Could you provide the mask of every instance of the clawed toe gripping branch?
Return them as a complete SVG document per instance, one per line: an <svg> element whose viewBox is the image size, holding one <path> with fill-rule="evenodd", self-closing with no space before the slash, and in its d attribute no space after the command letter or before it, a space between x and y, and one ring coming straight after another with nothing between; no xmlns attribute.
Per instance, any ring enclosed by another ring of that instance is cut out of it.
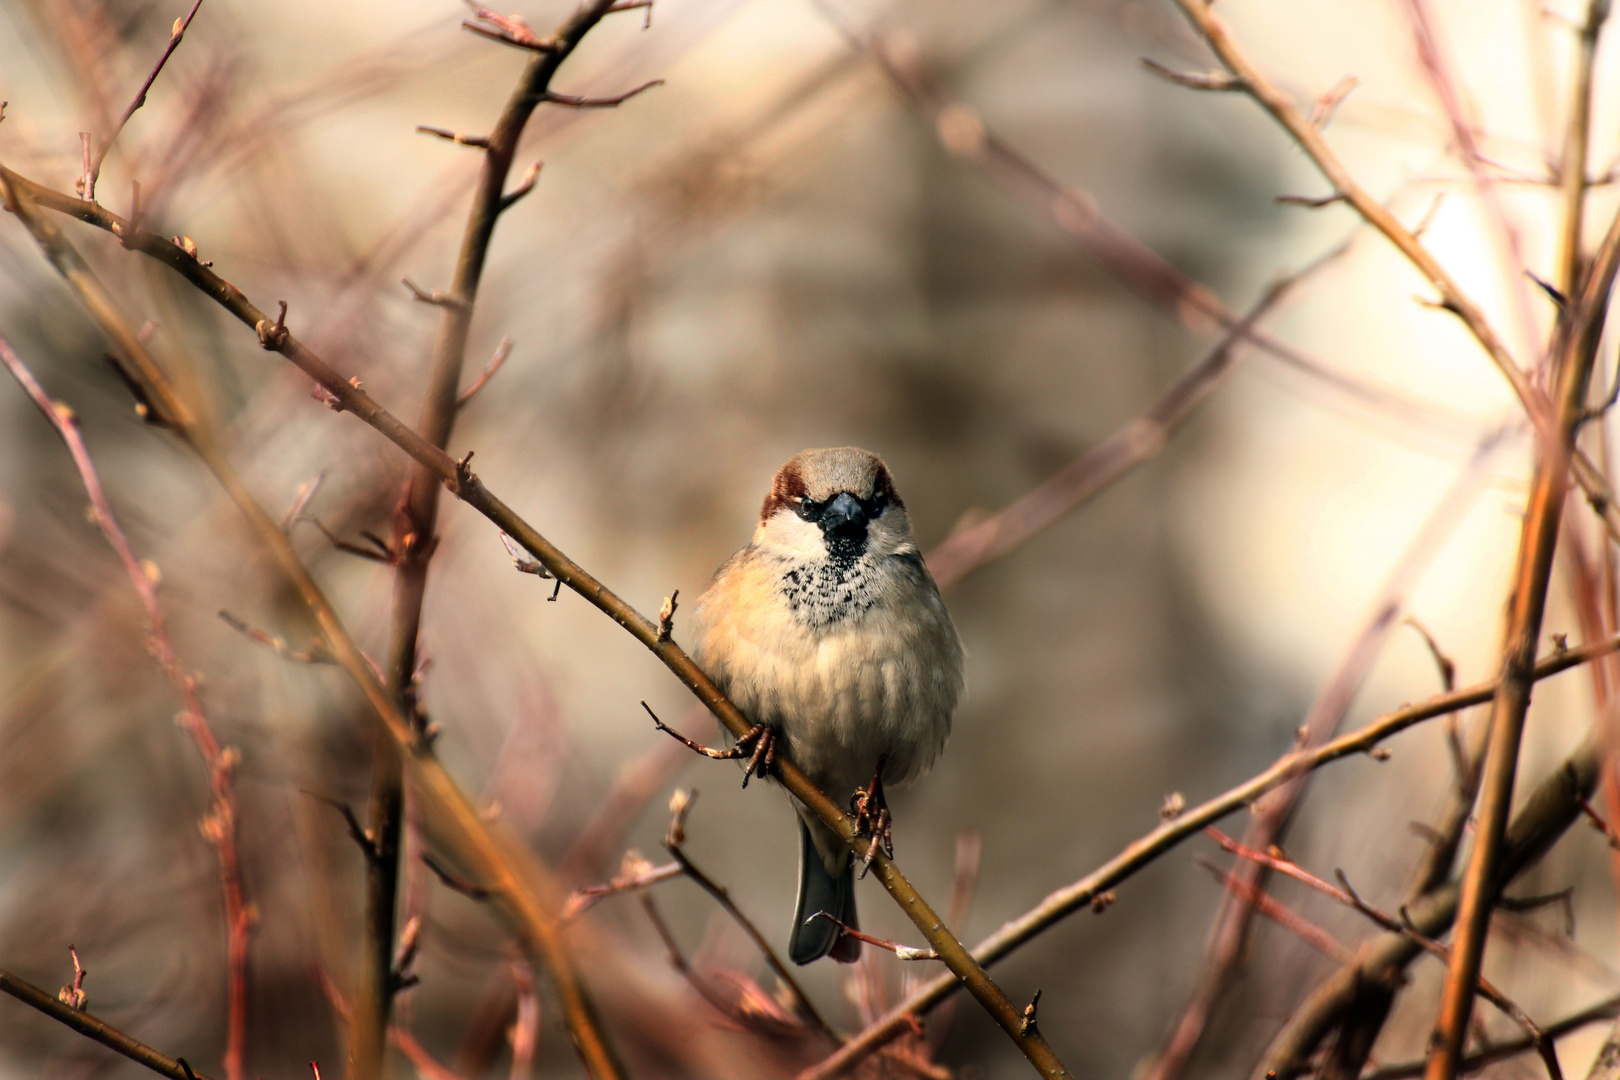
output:
<svg viewBox="0 0 1620 1080"><path fill-rule="evenodd" d="M776 761L776 734L769 726L754 724L727 749L715 749L694 741L662 722L646 702L640 704L653 720L657 729L667 734L695 752L715 760L735 760L748 756L742 785L745 789L753 776L764 778L769 774Z"/></svg>

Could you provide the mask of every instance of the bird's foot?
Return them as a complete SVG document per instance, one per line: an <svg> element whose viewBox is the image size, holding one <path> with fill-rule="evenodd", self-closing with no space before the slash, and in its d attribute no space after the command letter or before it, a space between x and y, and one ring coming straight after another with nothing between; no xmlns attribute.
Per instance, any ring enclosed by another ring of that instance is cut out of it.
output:
<svg viewBox="0 0 1620 1080"><path fill-rule="evenodd" d="M695 752L716 760L739 759L749 754L742 785L745 789L753 775L765 777L774 763L776 750L776 735L770 727L757 724L726 749L715 749L692 740L662 722L646 703L642 702L643 707L653 719L655 726Z"/></svg>
<svg viewBox="0 0 1620 1080"><path fill-rule="evenodd" d="M877 853L881 850L885 856L893 859L892 816L887 806L882 784L882 774L884 759L880 758L869 787L856 789L850 803L857 837L869 840L862 861L860 876L864 877Z"/></svg>

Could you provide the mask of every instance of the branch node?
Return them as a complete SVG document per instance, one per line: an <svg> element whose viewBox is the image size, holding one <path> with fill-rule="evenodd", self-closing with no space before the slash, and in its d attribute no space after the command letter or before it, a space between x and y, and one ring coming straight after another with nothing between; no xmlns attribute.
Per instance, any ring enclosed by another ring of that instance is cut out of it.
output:
<svg viewBox="0 0 1620 1080"><path fill-rule="evenodd" d="M1154 74L1172 83L1192 89L1215 92L1227 92L1248 91L1248 85L1246 81L1238 77L1221 72L1195 73L1186 73L1177 71L1148 58L1142 58L1141 62L1145 68Z"/></svg>
<svg viewBox="0 0 1620 1080"><path fill-rule="evenodd" d="M1019 1027L1019 1034L1023 1037L1029 1037L1037 1031L1037 1014L1038 1004L1042 994L1041 990L1037 988L1031 1001L1023 1011Z"/></svg>
<svg viewBox="0 0 1620 1080"><path fill-rule="evenodd" d="M431 853L423 853L420 858L444 885L475 900L487 899L492 894L489 890L461 876L440 862Z"/></svg>
<svg viewBox="0 0 1620 1080"><path fill-rule="evenodd" d="M675 590L671 595L664 598L659 614L657 642L663 644L670 642L672 638L674 616L678 606L678 600L679 590Z"/></svg>
<svg viewBox="0 0 1620 1080"><path fill-rule="evenodd" d="M277 318L272 325L267 319L260 319L255 328L262 347L269 351L278 351L285 346L289 336L285 323L288 306L287 301L279 301L279 310Z"/></svg>
<svg viewBox="0 0 1620 1080"><path fill-rule="evenodd" d="M543 161L536 160L527 170L516 188L502 196L496 208L496 214L503 213L512 206L529 194L534 188L543 166Z"/></svg>
<svg viewBox="0 0 1620 1080"><path fill-rule="evenodd" d="M411 293L414 300L422 303L454 309L461 309L467 306L465 301L438 290L424 291L408 278L401 278L401 282Z"/></svg>
<svg viewBox="0 0 1620 1080"><path fill-rule="evenodd" d="M424 125L417 125L415 129L418 133L429 134L456 144L481 149L488 149L490 145L488 136L474 136L455 131Z"/></svg>

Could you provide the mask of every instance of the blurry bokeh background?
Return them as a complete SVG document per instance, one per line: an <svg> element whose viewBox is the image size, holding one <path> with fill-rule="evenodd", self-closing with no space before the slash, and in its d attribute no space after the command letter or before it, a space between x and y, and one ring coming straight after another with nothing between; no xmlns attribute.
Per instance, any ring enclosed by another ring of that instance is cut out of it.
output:
<svg viewBox="0 0 1620 1080"><path fill-rule="evenodd" d="M983 862L963 939L974 942L1153 828L1168 792L1201 802L1279 755L1421 534L1398 600L1458 662L1460 684L1492 675L1530 453L1504 380L1398 255L1342 208L1277 205L1276 194L1326 195L1324 182L1248 99L1171 87L1139 65L1211 66L1173 6L1153 0L847 3L825 11L804 0L659 0L647 30L638 11L609 19L562 70L557 89L598 95L667 80L615 110L537 112L518 162L546 161L538 189L501 221L485 276L468 361L474 371L509 336L512 358L463 412L451 445L503 499L645 613L675 588L690 599L748 534L773 469L799 448L856 443L886 456L926 548L1023 494L1136 414L1214 341L1132 291L1069 234L959 155L839 28L876 35L1020 152L1239 311L1275 277L1349 241L1348 252L1298 286L1264 325L1358 390L1244 350L1241 368L1156 460L952 591L948 601L969 650L969 695L934 774L895 799L899 863L942 906L962 831L983 833ZM525 58L457 27L466 10L438 0L208 2L102 173L100 200L123 213L138 178L149 228L185 236L263 308L287 299L292 328L401 417L414 418L437 314L399 285L447 286L478 154L412 129L487 130ZM208 1071L223 1047L224 945L215 863L197 828L207 781L144 647L139 608L50 429L9 381L0 385L0 964L52 989L69 980L68 943L85 959L92 1010ZM165 608L222 740L240 749L241 837L259 922L251 953L250 1075L339 1074L345 1034L314 973L353 986L361 905L360 858L323 796L364 804L371 746L365 708L338 671L288 662L227 628L222 609L300 647L311 631L211 478L164 434L141 424L93 326L14 218L0 218L0 332L75 411L138 553L160 568ZM627 846L658 862L670 790L698 787L689 850L777 942L784 941L796 875L794 829L785 800L727 767L666 752L637 702L706 739L712 729L661 665L585 602L514 571L488 522L449 502L426 605L424 701L450 768L552 862L610 877ZM1415 56L1407 4L1224 0L1220 8L1263 69L1306 105L1349 74L1360 78L1327 130L1357 177L1423 235L1527 363L1541 354L1553 308L1502 254ZM387 529L406 461L374 432L312 399L308 382L171 274L75 224L70 234L141 322L159 356L205 396L235 460L272 513L324 473L310 512L343 537ZM1125 1077L1159 1047L1192 987L1222 886L1192 859L1217 850L1199 839L1125 884L1105 915L1077 914L995 970L1014 999L1042 990L1041 1027L1077 1075ZM0 1L0 162L65 192L79 174L79 130L106 131L157 56L181 7L170 0ZM1473 116L1526 268L1555 277L1557 188L1535 183L1559 158L1580 4L1439 0L1426 5ZM1440 732L1420 730L1395 743L1393 761L1349 760L1317 776L1286 845L1299 861L1394 907L1452 778ZM428 913L421 976L401 1010L423 1044L469 1077L502 1071L512 952L490 915L413 867L411 888ZM1576 888L1574 949L1550 909L1494 943L1491 968L1544 1021L1619 989L1612 880L1601 837L1579 829L1533 875L1533 890ZM1187 1075L1239 1074L1332 963L1277 926L1260 922ZM0 1001L0 1076L134 1075L137 1070L9 1001ZM296 542L369 652L386 648L389 570L339 552L306 524ZM657 889L675 935L701 962L767 979L746 941L689 882ZM1539 780L1592 723L1591 681L1577 671L1538 690L1522 775ZM1423 638L1400 627L1384 643L1345 726L1440 688ZM672 1001L686 993L634 898L610 898L588 914ZM968 1077L1027 1069L995 1027L964 1000L936 1060ZM584 859L575 841L629 767L653 778L629 835ZM1400 1061L1422 1050L1439 967L1421 960L1377 1056ZM837 1028L861 1026L850 971L819 963L803 981ZM1604 174L1619 148L1614 68L1600 55L1591 174ZM1370 931L1360 918L1300 889L1278 893L1349 945ZM909 943L915 933L874 883L861 886L866 929ZM543 1076L580 1073L548 1005L537 1065ZM900 964L880 954L860 985L897 994ZM1560 576L1546 629L1580 639ZM1583 1072L1603 1031L1564 1042L1565 1068ZM563 4L523 0L536 29L561 20ZM1592 194L1591 239L1614 211L1606 186ZM721 1023L689 994L691 1024Z"/></svg>

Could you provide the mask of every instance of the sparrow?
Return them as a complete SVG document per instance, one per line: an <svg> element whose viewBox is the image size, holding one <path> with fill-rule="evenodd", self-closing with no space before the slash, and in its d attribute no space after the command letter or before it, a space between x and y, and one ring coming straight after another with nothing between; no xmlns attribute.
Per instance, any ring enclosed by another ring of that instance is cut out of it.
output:
<svg viewBox="0 0 1620 1080"><path fill-rule="evenodd" d="M779 467L763 503L752 541L722 565L692 610L693 659L757 728L725 754L739 757L750 740L756 745L744 776L767 773L773 755L784 754L835 802L851 794L859 825L873 833L871 851L888 840L881 784L904 784L929 770L944 746L964 683L962 643L913 537L906 509L881 458L866 450L848 447L804 450ZM846 964L859 958L860 941L843 930L857 928L851 848L790 794L800 824L800 879L788 953L801 966L828 954Z"/></svg>

